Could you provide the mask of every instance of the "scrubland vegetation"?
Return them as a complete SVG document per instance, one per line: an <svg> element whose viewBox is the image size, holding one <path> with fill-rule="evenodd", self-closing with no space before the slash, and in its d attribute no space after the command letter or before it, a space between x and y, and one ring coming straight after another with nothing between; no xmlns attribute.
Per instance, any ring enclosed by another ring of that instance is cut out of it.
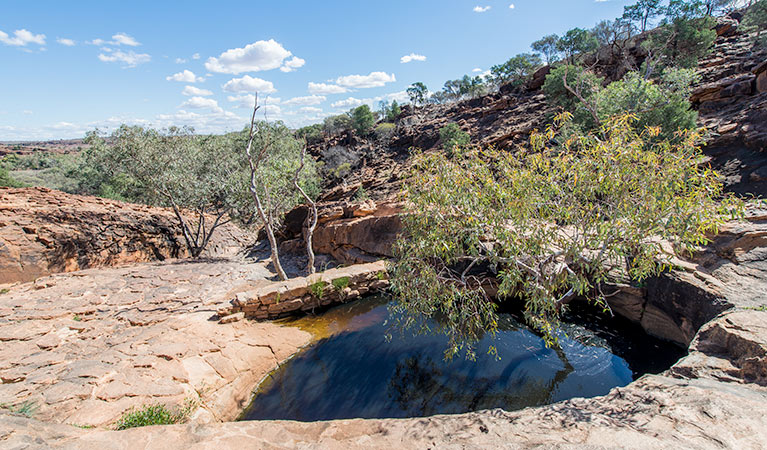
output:
<svg viewBox="0 0 767 450"><path fill-rule="evenodd" d="M605 308L603 285L617 273L635 283L668 268L671 247L680 252L706 242L706 234L743 210L740 202L723 194L719 176L703 163L699 146L704 140L688 100L698 60L707 54L715 38L713 15L733 6L730 0L672 0L666 5L657 0L639 0L615 20L600 22L590 30L574 28L561 35L548 35L531 44L532 52L519 54L491 67L487 74L449 79L438 92L417 81L406 90L413 107L472 99L501 89L519 92L544 64L551 66L542 89L549 103L559 109L552 125L533 134L527 147L516 149L472 148L470 136L453 122L439 132L443 152L413 153L413 172L404 189L407 213L392 269L393 285L406 326L420 327L428 317L439 317L440 330L452 338L448 356L464 350L471 356L474 344L483 333L497 330L497 303L512 299L523 302L527 319L551 344L555 343L559 313L574 296L586 297ZM313 205L321 186L320 174L342 180L352 167L347 163L322 170L305 148L330 137L354 135L386 145L396 132L396 122L403 110L397 102L381 102L377 112L365 104L293 132L281 123L255 122L242 132L208 137L180 127L163 130L124 126L107 136L95 130L87 136L88 149L77 155L4 158L0 165L0 185L45 184L71 192L172 207L191 255L200 256L215 230L228 221L265 226L276 271L283 279L274 232L286 212L302 202ZM640 65L627 58L620 79L607 80L600 72L595 54L600 46L612 48L614 57L625 57L623 50L639 41L646 55ZM742 23L756 32L756 46L767 23L767 0L759 0L748 9ZM307 218L306 229L314 229L316 211ZM312 271L310 234L306 234ZM491 301L491 292L497 289L498 299ZM357 197L368 198L362 188Z"/></svg>

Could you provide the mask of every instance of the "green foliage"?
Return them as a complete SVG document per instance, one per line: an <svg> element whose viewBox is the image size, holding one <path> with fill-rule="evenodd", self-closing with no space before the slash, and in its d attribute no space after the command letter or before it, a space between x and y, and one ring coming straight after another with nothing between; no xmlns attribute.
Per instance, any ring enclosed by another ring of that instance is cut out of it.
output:
<svg viewBox="0 0 767 450"><path fill-rule="evenodd" d="M0 409L4 409L11 413L16 414L22 415L30 418L34 416L38 410L38 406L35 402L31 401L26 401L16 405L8 405L0 402Z"/></svg>
<svg viewBox="0 0 767 450"><path fill-rule="evenodd" d="M440 129L440 139L445 150L450 153L453 153L456 148L462 149L469 146L470 142L470 135L464 131L455 123L450 123Z"/></svg>
<svg viewBox="0 0 767 450"><path fill-rule="evenodd" d="M437 330L451 339L445 356L450 357L463 350L472 358L474 344L487 332L496 333L498 324L496 305L483 288L498 286L497 302L523 301L526 320L555 346L560 308L575 296L582 296L606 307L599 287L617 272L637 281L658 273L671 263L670 248L685 252L707 242L706 232L715 232L726 218L744 214L741 202L724 196L718 175L703 165L703 156L697 144L702 136L696 131L688 131L676 142L659 139L657 128L637 132L633 117L621 116L610 121L596 134L574 134L564 141L551 126L545 133L532 135L529 148L516 153L492 149L478 149L462 152L449 159L444 153L432 152L414 156L412 174L405 186L406 211L403 217L403 232L395 245L395 261L390 272L397 303L394 310L403 314L399 325L428 332L426 318L436 319ZM555 118L558 127L566 124L569 114Z"/></svg>
<svg viewBox="0 0 767 450"><path fill-rule="evenodd" d="M24 184L18 181L10 175L7 169L3 167L0 167L0 187L14 187L12 188L24 187Z"/></svg>
<svg viewBox="0 0 767 450"><path fill-rule="evenodd" d="M695 71L687 69L666 69L657 80L647 79L636 72L629 72L621 79L602 88L603 80L591 72L576 66L559 66L547 76L543 89L548 101L573 114L572 125L586 131L594 129L614 116L630 113L636 115L637 120L631 123L639 130L649 127L661 127L661 138L672 139L676 131L695 127L697 113L690 108L689 98L691 87L697 80ZM563 79L567 73L568 85L582 97L583 102L565 88Z"/></svg>
<svg viewBox="0 0 767 450"><path fill-rule="evenodd" d="M76 163L78 158L77 154L54 154L41 151L26 155L8 155L0 160L0 184L6 184L12 187L37 186L60 190L72 193L79 193L77 180L71 177L70 172ZM1 178L4 171L11 180Z"/></svg>
<svg viewBox="0 0 767 450"><path fill-rule="evenodd" d="M78 315L74 315L72 319L75 321L79 322L83 319Z"/></svg>
<svg viewBox="0 0 767 450"><path fill-rule="evenodd" d="M352 129L352 120L348 112L343 114L336 115L334 116L330 116L324 119L322 126L322 130L326 133L330 135L337 135Z"/></svg>
<svg viewBox="0 0 767 450"><path fill-rule="evenodd" d="M0 295L5 294L11 291L7 288L3 288L1 289L0 290Z"/></svg>
<svg viewBox="0 0 767 450"><path fill-rule="evenodd" d="M352 127L359 135L366 135L374 126L376 120L373 113L368 105L362 105L353 109L352 109L350 114L352 123Z"/></svg>
<svg viewBox="0 0 767 450"><path fill-rule="evenodd" d="M547 75L542 89L548 101L553 104L575 114L577 123L584 122L587 118L581 118L583 111L576 111L579 104L579 99L565 88L564 79L566 78L568 85L582 96L586 100L590 99L599 89L604 80L592 72L585 69L579 66L569 65L560 65L555 68Z"/></svg>
<svg viewBox="0 0 767 450"><path fill-rule="evenodd" d="M613 116L629 113L634 114L638 119L632 123L639 130L649 127L659 127L661 131L660 136L665 139L673 139L677 131L695 128L697 120L697 112L691 109L689 98L692 86L699 78L693 69L666 69L658 81L648 80L636 72L629 72L621 80L611 83L605 88L598 91L595 101L600 119L604 122Z"/></svg>
<svg viewBox="0 0 767 450"><path fill-rule="evenodd" d="M350 173L351 169L351 164L347 162L341 164L334 169L333 174L335 178L340 179L345 177Z"/></svg>
<svg viewBox="0 0 767 450"><path fill-rule="evenodd" d="M579 28L575 28L566 32L564 36L561 37L557 44L557 49L564 54L570 64L575 63L576 57L581 54L590 52L594 50L598 47L598 42L595 36L590 31Z"/></svg>
<svg viewBox="0 0 767 450"><path fill-rule="evenodd" d="M355 201L362 202L367 200L370 198L368 193L365 189L364 186L360 186L355 193L353 198Z"/></svg>
<svg viewBox="0 0 767 450"><path fill-rule="evenodd" d="M662 14L663 10L660 0L639 0L637 3L624 7L624 13L622 18L637 24L640 32L646 32L649 20Z"/></svg>
<svg viewBox="0 0 767 450"><path fill-rule="evenodd" d="M488 81L497 87L509 83L514 86L520 86L527 82L533 74L542 64L541 59L536 55L529 54L525 53L514 56L504 63L500 65L495 65L491 67Z"/></svg>
<svg viewBox="0 0 767 450"><path fill-rule="evenodd" d="M324 281L320 280L310 285L310 291L314 298L321 300L324 296L325 292L325 288L327 287L328 283Z"/></svg>
<svg viewBox="0 0 767 450"><path fill-rule="evenodd" d="M553 34L544 37L539 40L532 43L531 47L534 52L539 53L543 55L547 64L551 64L556 60L559 53L558 47L557 45L560 39L559 35Z"/></svg>
<svg viewBox="0 0 767 450"><path fill-rule="evenodd" d="M679 10L674 13L657 28L651 32L648 38L642 44L649 54L646 66L649 62L650 67L644 70L652 70L654 66L661 67L671 67L694 68L700 58L709 52L716 37L716 33L713 29L716 20L709 16L697 17L698 12L691 12L687 10ZM672 6L676 5L672 0Z"/></svg>
<svg viewBox="0 0 767 450"><path fill-rule="evenodd" d="M300 139L305 139L309 144L314 143L320 142L322 139L323 124L314 124L312 125L300 128L296 132L296 137Z"/></svg>
<svg viewBox="0 0 767 450"><path fill-rule="evenodd" d="M421 105L425 104L428 97L429 92L425 84L421 82L416 82L409 86L406 91L410 99L411 103L415 106Z"/></svg>
<svg viewBox="0 0 767 450"><path fill-rule="evenodd" d="M601 20L591 31L591 32L597 40L600 46L615 45L620 43L630 38L634 32L634 25L630 22L624 19L615 19L613 20Z"/></svg>
<svg viewBox="0 0 767 450"><path fill-rule="evenodd" d="M462 78L454 80L449 80L445 82L442 92L442 96L437 98L449 101L457 101L466 98L475 98L484 94L487 92L487 88L481 76L477 76L471 77L465 74Z"/></svg>
<svg viewBox="0 0 767 450"><path fill-rule="evenodd" d="M188 419L193 410L197 408L197 403L188 399L184 405L174 410L172 410L162 404L146 405L139 409L130 410L122 415L115 425L115 430L122 430L139 427L157 425L166 425L182 423Z"/></svg>
<svg viewBox="0 0 767 450"><path fill-rule="evenodd" d="M347 288L350 284L350 277L340 277L342 278L333 279L332 284L336 291L342 291Z"/></svg>
<svg viewBox="0 0 767 450"><path fill-rule="evenodd" d="M767 0L759 0L749 7L745 14L741 23L746 30L757 31L757 42L759 42L763 30L767 29Z"/></svg>
<svg viewBox="0 0 767 450"><path fill-rule="evenodd" d="M380 111L380 116L382 121L389 122L395 122L396 118L401 114L401 108L395 99L391 103L385 100L379 101Z"/></svg>

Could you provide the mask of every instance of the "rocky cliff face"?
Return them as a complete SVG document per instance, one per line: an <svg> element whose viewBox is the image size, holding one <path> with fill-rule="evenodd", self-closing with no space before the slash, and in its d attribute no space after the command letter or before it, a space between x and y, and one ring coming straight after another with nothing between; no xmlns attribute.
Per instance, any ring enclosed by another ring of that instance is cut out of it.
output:
<svg viewBox="0 0 767 450"><path fill-rule="evenodd" d="M0 284L29 281L52 273L72 271L94 267L186 257L188 253L172 212L164 209L91 197L72 195L44 188L0 188ZM234 254L250 243L250 236L232 224L218 229L207 251L206 256L224 256Z"/></svg>
<svg viewBox="0 0 767 450"><path fill-rule="evenodd" d="M542 129L555 111L547 102L541 89L549 67L543 67L524 88L516 90L504 85L497 93L456 103L413 108L407 105L397 120L394 136L385 141L348 136L330 138L313 146L310 151L324 162L329 154L352 154L350 174L341 180L332 179L320 200L322 220L315 239L315 251L329 253L344 263L364 261L380 256L390 256L390 246L398 232L399 220L394 220L397 196L408 167L408 158L413 147L426 151L440 149L439 130L448 123L454 122L471 135L473 144L511 149L525 142L534 128ZM717 170L724 175L727 189L735 193L767 196L767 49L753 47L753 36L738 31L738 14L720 19L717 28L718 37L710 54L701 60L698 69L701 79L691 97L692 106L699 112L699 123L708 129L710 137L703 150ZM639 66L646 56L639 37L621 47L604 47L592 58L597 70L609 80L617 79L632 67ZM297 238L306 211L298 208L288 216L285 239ZM376 206L362 205L355 198L361 186ZM367 213L376 218L363 225L351 211L371 211Z"/></svg>

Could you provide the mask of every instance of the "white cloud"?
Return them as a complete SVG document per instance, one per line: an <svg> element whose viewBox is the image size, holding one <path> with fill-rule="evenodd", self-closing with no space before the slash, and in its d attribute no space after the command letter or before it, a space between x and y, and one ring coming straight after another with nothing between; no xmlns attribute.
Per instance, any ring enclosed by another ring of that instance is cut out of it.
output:
<svg viewBox="0 0 767 450"><path fill-rule="evenodd" d="M472 69L473 74L474 73L477 73L482 72L482 69L480 68L476 68Z"/></svg>
<svg viewBox="0 0 767 450"><path fill-rule="evenodd" d="M34 34L25 29L14 30L14 37L11 37L6 33L0 30L0 43L12 46L25 46L31 43L41 45L45 45L45 40L46 36L43 34Z"/></svg>
<svg viewBox="0 0 767 450"><path fill-rule="evenodd" d="M200 54L198 53L196 53L192 55L192 59L195 60L199 60L200 58Z"/></svg>
<svg viewBox="0 0 767 450"><path fill-rule="evenodd" d="M349 91L346 88L332 84L318 83L308 82L308 91L312 94L317 94L321 95L334 94L345 93Z"/></svg>
<svg viewBox="0 0 767 450"><path fill-rule="evenodd" d="M260 94L268 94L276 91L272 82L246 75L244 77L231 79L222 86L224 91L236 93L250 93L257 92Z"/></svg>
<svg viewBox="0 0 767 450"><path fill-rule="evenodd" d="M291 72L301 67L305 64L305 60L294 56L289 60L285 62L285 64L279 69L283 72Z"/></svg>
<svg viewBox="0 0 767 450"><path fill-rule="evenodd" d="M202 82L205 79L202 77L198 77L191 71L186 69L181 72L176 73L170 76L166 77L166 81L174 81L188 83Z"/></svg>
<svg viewBox="0 0 767 450"><path fill-rule="evenodd" d="M316 95L309 95L311 96L295 97L287 100L282 104L287 105L316 105L321 103L326 100L326 96Z"/></svg>
<svg viewBox="0 0 767 450"><path fill-rule="evenodd" d="M236 106L238 108L243 108L252 109L254 105L255 99L255 94L243 94L245 95L227 96L228 101L237 103ZM262 107L266 105L275 105L281 103L281 98L277 97L263 96L259 98L259 103Z"/></svg>
<svg viewBox="0 0 767 450"><path fill-rule="evenodd" d="M509 5L509 9L513 9L511 10L515 9L515 3L514 5L513 3ZM596 0L599 1L605 1L603 0Z"/></svg>
<svg viewBox="0 0 767 450"><path fill-rule="evenodd" d="M366 104L373 106L378 102L385 100L395 100L399 103L404 103L408 101L409 97L406 91L400 91L380 96L369 98L360 99L352 97L332 103L331 106L335 108L342 108L346 109Z"/></svg>
<svg viewBox="0 0 767 450"><path fill-rule="evenodd" d="M384 72L372 72L367 75L353 75L343 76L336 79L336 84L343 87L355 89L378 87L384 86L387 83L396 81L394 74L388 74Z"/></svg>
<svg viewBox="0 0 767 450"><path fill-rule="evenodd" d="M112 44L115 45L140 46L138 45L142 45L132 37L124 33L118 33L112 36L113 41Z"/></svg>
<svg viewBox="0 0 767 450"><path fill-rule="evenodd" d="M202 89L192 86L188 85L182 90L182 95L189 96L209 96L214 94L210 90Z"/></svg>
<svg viewBox="0 0 767 450"><path fill-rule="evenodd" d="M408 63L412 61L424 61L427 59L426 56L414 53L411 53L411 54L401 57L401 63Z"/></svg>
<svg viewBox="0 0 767 450"><path fill-rule="evenodd" d="M62 45L67 46L75 46L76 44L76 42L74 40L65 38L57 38L56 41L57 42Z"/></svg>
<svg viewBox="0 0 767 450"><path fill-rule="evenodd" d="M474 13L475 12L478 13L482 13L486 12L491 9L491 6L480 6L478 5L473 8Z"/></svg>
<svg viewBox="0 0 767 450"><path fill-rule="evenodd" d="M215 112L223 112L223 110L218 104L216 100L208 98L196 96L190 98L179 106L184 107L199 109L208 109Z"/></svg>
<svg viewBox="0 0 767 450"><path fill-rule="evenodd" d="M177 64L183 64L187 62L187 60L182 58L176 58L174 62Z"/></svg>
<svg viewBox="0 0 767 450"><path fill-rule="evenodd" d="M130 68L150 61L152 57L148 54L143 54L136 53L131 50L126 53L121 51L115 51L108 54L109 55L102 53L98 55L99 60L106 62L120 62L124 64L124 67Z"/></svg>
<svg viewBox="0 0 767 450"><path fill-rule="evenodd" d="M330 105L334 108L350 108L359 106L368 103L368 104L373 103L362 99L358 99L354 97L350 97L344 100L336 101Z"/></svg>
<svg viewBox="0 0 767 450"><path fill-rule="evenodd" d="M318 114L323 112L322 108L307 106L308 107L303 107L299 109L300 112L314 114Z"/></svg>
<svg viewBox="0 0 767 450"><path fill-rule="evenodd" d="M218 58L214 57L209 58L205 64L206 69L212 72L234 74L269 70L280 68L284 71L292 71L306 63L303 59L295 57L285 61L293 55L280 44L271 38L269 41L258 41L241 48L230 49L222 53Z"/></svg>
<svg viewBox="0 0 767 450"><path fill-rule="evenodd" d="M96 46L100 46L106 43L107 42L102 39L94 39L90 41L86 41L87 44L96 45Z"/></svg>

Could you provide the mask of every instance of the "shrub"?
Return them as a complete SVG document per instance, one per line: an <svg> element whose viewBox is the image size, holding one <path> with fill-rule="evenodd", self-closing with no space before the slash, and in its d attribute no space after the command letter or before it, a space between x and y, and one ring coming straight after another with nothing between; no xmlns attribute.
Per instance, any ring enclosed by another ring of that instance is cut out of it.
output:
<svg viewBox="0 0 767 450"><path fill-rule="evenodd" d="M595 36L590 31L579 28L575 28L566 32L564 36L561 37L557 44L557 49L564 54L570 64L574 64L576 57L581 54L593 51L598 47L598 42Z"/></svg>
<svg viewBox="0 0 767 450"><path fill-rule="evenodd" d="M767 0L759 0L748 8L744 16L742 23L746 30L753 31L757 31L757 41L760 41L762 31L767 29Z"/></svg>
<svg viewBox="0 0 767 450"><path fill-rule="evenodd" d="M314 124L312 125L300 128L296 132L296 137L300 139L305 139L309 143L316 143L322 140L322 136L323 124Z"/></svg>
<svg viewBox="0 0 767 450"><path fill-rule="evenodd" d="M362 202L367 200L370 198L368 193L367 192L364 188L364 186L360 186L355 193L354 197L353 197L355 201L357 201Z"/></svg>
<svg viewBox="0 0 767 450"><path fill-rule="evenodd" d="M324 297L325 289L328 284L327 282L320 280L310 285L310 291L315 298L320 300Z"/></svg>
<svg viewBox="0 0 767 450"><path fill-rule="evenodd" d="M342 291L347 288L350 284L350 277L342 277L340 278L334 279L332 282L333 287L338 291Z"/></svg>
<svg viewBox="0 0 767 450"><path fill-rule="evenodd" d="M139 427L157 425L166 425L182 423L186 421L193 410L197 407L197 403L191 400L187 400L184 405L173 411L163 404L146 405L137 410L131 410L123 414L115 425L115 430L122 430Z"/></svg>
<svg viewBox="0 0 767 450"><path fill-rule="evenodd" d="M662 67L673 67L694 68L697 64L699 59L709 52L716 38L716 32L712 29L716 22L711 16L699 17L688 17L683 11L672 16L650 33L646 41L642 45L649 53L646 65ZM653 70L653 66L644 70Z"/></svg>
<svg viewBox="0 0 767 450"><path fill-rule="evenodd" d="M326 133L330 135L336 135L352 129L352 120L349 114L344 113L339 115L331 116L324 119L322 126L322 130Z"/></svg>
<svg viewBox="0 0 767 450"><path fill-rule="evenodd" d="M577 295L606 307L599 287L616 271L633 280L641 280L668 267L673 262L661 240L669 241L677 251L688 251L707 241L706 232L715 232L727 217L742 215L742 203L724 195L718 175L701 164L704 158L697 145L701 137L698 131L687 131L679 142L658 139L658 128L638 131L631 116L621 116L608 121L598 134L575 134L558 146L556 126L531 136L529 148L515 153L489 148L468 150L449 158L439 151L416 155L404 192L403 232L394 247L395 259L391 273L397 303L394 310L401 313L400 326L421 328L427 318L437 318L438 330L449 337L448 358L462 350L472 357L474 344L487 332L494 333L499 325L496 304L488 297L482 280L497 280L498 302L521 301L527 321L555 346L560 308ZM570 117L566 113L556 119L557 126L564 126Z"/></svg>
<svg viewBox="0 0 767 450"><path fill-rule="evenodd" d="M0 167L0 187L11 187L16 188L25 186L24 184L18 181L9 174L8 170L3 167Z"/></svg>
<svg viewBox="0 0 767 450"><path fill-rule="evenodd" d="M362 105L353 109L351 112L352 127L359 135L366 135L373 127L375 123L375 116L368 105Z"/></svg>
<svg viewBox="0 0 767 450"><path fill-rule="evenodd" d="M509 83L515 86L519 86L527 82L528 80L542 63L538 56L525 53L517 55L500 65L491 66L490 72L489 81L496 86Z"/></svg>
<svg viewBox="0 0 767 450"><path fill-rule="evenodd" d="M456 148L462 148L467 147L470 143L470 135L464 131L455 123L450 123L440 129L440 138L444 150L451 153Z"/></svg>
<svg viewBox="0 0 767 450"><path fill-rule="evenodd" d="M0 409L4 409L11 413L16 414L22 415L30 418L34 416L38 410L38 406L35 402L31 401L26 401L16 405L7 405L0 402Z"/></svg>

